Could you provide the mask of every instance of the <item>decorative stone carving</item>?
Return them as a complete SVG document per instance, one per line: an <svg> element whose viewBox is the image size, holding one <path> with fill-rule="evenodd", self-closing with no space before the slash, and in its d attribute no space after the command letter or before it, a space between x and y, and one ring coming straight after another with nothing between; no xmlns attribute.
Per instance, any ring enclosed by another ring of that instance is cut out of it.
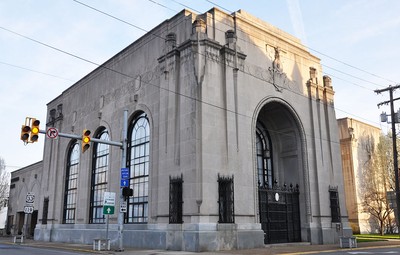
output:
<svg viewBox="0 0 400 255"><path fill-rule="evenodd" d="M192 25L192 34L199 33L206 33L206 29L207 27L206 23L203 19L199 18L195 20Z"/></svg>

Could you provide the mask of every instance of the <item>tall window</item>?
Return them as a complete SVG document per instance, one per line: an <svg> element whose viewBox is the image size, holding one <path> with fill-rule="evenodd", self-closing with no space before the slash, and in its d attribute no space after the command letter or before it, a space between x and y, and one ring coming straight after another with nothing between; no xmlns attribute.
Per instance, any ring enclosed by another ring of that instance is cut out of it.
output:
<svg viewBox="0 0 400 255"><path fill-rule="evenodd" d="M109 163L109 145L101 143L94 143L94 151L92 168L91 187L90 213L89 222L92 223L105 223L105 217L103 214L103 208L102 206L104 194L107 188L108 175ZM104 130L98 134L97 138L103 140L109 140L109 135L107 130Z"/></svg>
<svg viewBox="0 0 400 255"><path fill-rule="evenodd" d="M150 129L146 113L142 113L134 120L130 128L130 134L128 148L128 166L130 170L130 186L133 190L133 196L129 198L128 205L127 217L126 221L129 223L145 223L148 219L148 198L149 166L149 151Z"/></svg>
<svg viewBox="0 0 400 255"><path fill-rule="evenodd" d="M273 183L272 155L272 147L270 137L267 130L259 125L256 130L256 151L258 176L258 180L259 186L263 187L267 187L271 188Z"/></svg>
<svg viewBox="0 0 400 255"><path fill-rule="evenodd" d="M76 200L77 190L78 178L79 158L80 152L79 148L79 144L76 142L71 145L68 155L67 164L67 168L65 182L64 206L63 215L63 223L75 223L76 209Z"/></svg>

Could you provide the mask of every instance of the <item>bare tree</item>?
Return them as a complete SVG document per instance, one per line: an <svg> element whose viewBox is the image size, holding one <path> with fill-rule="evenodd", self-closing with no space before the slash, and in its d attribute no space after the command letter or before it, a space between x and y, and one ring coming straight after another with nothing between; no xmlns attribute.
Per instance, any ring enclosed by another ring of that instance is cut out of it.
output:
<svg viewBox="0 0 400 255"><path fill-rule="evenodd" d="M4 159L0 157L0 210L4 208L2 207L5 207L7 202L9 193L10 173L6 171L6 167Z"/></svg>
<svg viewBox="0 0 400 255"><path fill-rule="evenodd" d="M362 202L361 204L364 211L365 212L369 213L371 222L376 222L378 226L379 234L384 235L386 229L393 221L392 217L393 213L393 209L390 205L390 202L387 196L388 192L393 190L394 177L392 159L392 145L390 137L388 136L381 135L378 145L375 147L370 137L364 137L363 145L367 152L369 152L369 157L361 171L362 176L360 186Z"/></svg>

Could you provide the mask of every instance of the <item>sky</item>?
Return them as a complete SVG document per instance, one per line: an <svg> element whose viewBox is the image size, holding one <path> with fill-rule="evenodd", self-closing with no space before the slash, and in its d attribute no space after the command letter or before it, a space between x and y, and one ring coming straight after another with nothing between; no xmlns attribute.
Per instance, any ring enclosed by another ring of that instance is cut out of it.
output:
<svg viewBox="0 0 400 255"><path fill-rule="evenodd" d="M42 121L41 130L46 122L47 104L69 87L107 60L163 21L170 18L183 9L189 9L197 13L203 13L214 7L230 13L241 9L300 39L312 54L320 58L324 74L330 76L335 94L335 108L337 118L349 117L381 128L384 133L391 127L386 123L381 123L379 116L383 111L389 113L389 106L376 107L378 103L389 100L389 93L375 94L374 90L400 84L400 14L400 0L254 0L250 1L226 0L87 0L1 0L0 5L0 116L1 120L0 131L1 137L0 155L5 161L7 170L12 171L42 160L45 135L41 135L37 143L25 145L20 139L21 126L27 117L33 117ZM395 101L395 110L399 109L399 103ZM394 98L399 97L399 91L395 91Z"/></svg>

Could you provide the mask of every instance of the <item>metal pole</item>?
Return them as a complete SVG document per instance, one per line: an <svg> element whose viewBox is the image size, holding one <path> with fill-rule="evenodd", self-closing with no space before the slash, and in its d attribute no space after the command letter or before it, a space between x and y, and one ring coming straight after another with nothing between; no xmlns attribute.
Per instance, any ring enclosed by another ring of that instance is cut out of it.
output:
<svg viewBox="0 0 400 255"><path fill-rule="evenodd" d="M114 146L123 147L123 143L114 141L98 139L99 138L90 138L91 142L98 143L106 144ZM82 140L82 136L76 135L74 134L58 133L58 137L71 138L73 139ZM40 130L39 133L46 134L46 130Z"/></svg>
<svg viewBox="0 0 400 255"><path fill-rule="evenodd" d="M396 122L395 117L393 94L393 89L389 89L390 97L391 117L392 130L392 134L393 152L393 161L395 177L395 192L396 196L397 214L397 223L399 229L400 217L400 204L399 183L398 164L397 143L397 139L395 125Z"/></svg>
<svg viewBox="0 0 400 255"><path fill-rule="evenodd" d="M107 220L106 229L106 239L108 245L109 233L109 214L107 214L106 222Z"/></svg>
<svg viewBox="0 0 400 255"><path fill-rule="evenodd" d="M126 160L127 140L127 133L128 111L124 110L123 120L123 124L122 137L123 137L122 142L122 149L121 154L122 152L121 161L121 168L126 168ZM119 246L118 247L118 251L124 251L123 244L123 231L124 217L124 213L120 211L118 215L118 242ZM120 187L120 197L119 201L120 207L124 200L122 193L122 187Z"/></svg>

